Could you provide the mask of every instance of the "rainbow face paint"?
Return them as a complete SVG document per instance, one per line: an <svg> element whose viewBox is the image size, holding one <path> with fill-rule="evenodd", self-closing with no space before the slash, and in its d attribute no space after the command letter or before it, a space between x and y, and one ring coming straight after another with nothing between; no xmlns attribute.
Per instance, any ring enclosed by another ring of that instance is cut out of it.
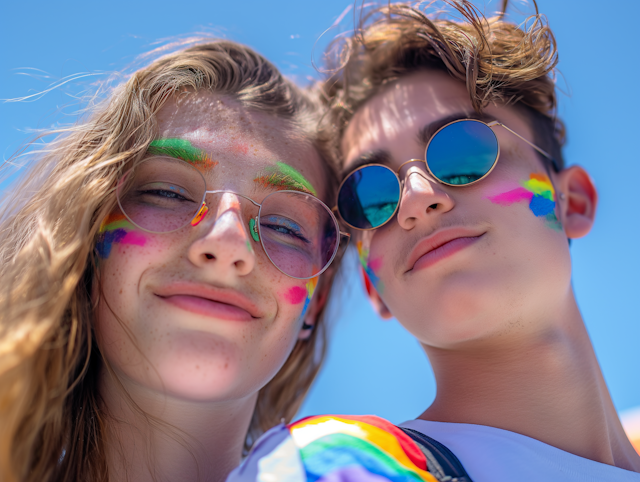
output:
<svg viewBox="0 0 640 482"><path fill-rule="evenodd" d="M309 279L306 284L306 297L303 309L300 317L302 320L305 316L316 288L318 283L319 277L314 277L316 278Z"/></svg>
<svg viewBox="0 0 640 482"><path fill-rule="evenodd" d="M204 151L195 147L187 140L176 138L171 138L167 139L158 139L151 142L147 151L153 155L163 155L183 160L192 164L198 167L209 169L215 167L219 162L213 161L209 155Z"/></svg>
<svg viewBox="0 0 640 482"><path fill-rule="evenodd" d="M509 206L515 203L524 201L528 201L530 209L536 217L544 217L547 225L553 229L560 231L562 230L562 226L555 213L555 190L549 178L546 174L539 174L531 173L529 179L521 182L521 186L508 191L487 197L492 203L504 206Z"/></svg>
<svg viewBox="0 0 640 482"><path fill-rule="evenodd" d="M384 290L384 285L374 271L379 270L382 265L382 257L376 258L372 260L369 260L369 248L364 246L363 241L357 241L356 246L360 263L365 272L365 283L369 283L381 294ZM368 285L366 289L370 289Z"/></svg>
<svg viewBox="0 0 640 482"><path fill-rule="evenodd" d="M133 226L123 214L111 214L104 219L99 230L99 236L96 245L96 249L100 257L104 259L108 258L111 252L113 244L126 244L140 246L144 246L147 241L147 237L141 233L134 231L127 231L134 228Z"/></svg>
<svg viewBox="0 0 640 482"><path fill-rule="evenodd" d="M262 174L254 178L254 182L265 188L274 188L277 190L293 190L303 192L317 196L317 192L305 177L295 169L282 162L277 162L275 166L266 168Z"/></svg>

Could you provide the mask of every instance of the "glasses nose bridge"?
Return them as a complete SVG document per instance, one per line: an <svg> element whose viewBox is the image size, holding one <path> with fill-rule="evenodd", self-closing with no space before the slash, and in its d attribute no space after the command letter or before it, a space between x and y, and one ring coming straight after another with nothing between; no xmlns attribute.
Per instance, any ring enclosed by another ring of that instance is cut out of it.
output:
<svg viewBox="0 0 640 482"><path fill-rule="evenodd" d="M242 198L250 202L250 203L260 209L261 204L255 201L248 196L234 191L228 190L206 190L204 193L204 198L206 202L207 195L224 194L231 194L237 197Z"/></svg>
<svg viewBox="0 0 640 482"><path fill-rule="evenodd" d="M437 180L434 178L430 178L431 174L425 159L410 159L402 164L397 170L396 173L397 176L400 181L401 187L404 188L407 180L412 174L418 174L426 180L431 182L435 182ZM421 167L419 172L415 170L409 171L410 167L405 167L415 163L419 163Z"/></svg>
<svg viewBox="0 0 640 482"><path fill-rule="evenodd" d="M211 221L214 225L220 217L231 210L236 210L241 222L250 226L252 220L258 216L261 205L246 195L229 190L205 190L203 198L203 203L198 214L192 225L195 226L204 220L204 219L209 212L211 216ZM235 205L231 202L225 203L224 207L220 208L220 204L223 200L226 194L233 195L236 199ZM255 212L245 209L239 199L244 199L250 202L244 204L250 206L255 206Z"/></svg>

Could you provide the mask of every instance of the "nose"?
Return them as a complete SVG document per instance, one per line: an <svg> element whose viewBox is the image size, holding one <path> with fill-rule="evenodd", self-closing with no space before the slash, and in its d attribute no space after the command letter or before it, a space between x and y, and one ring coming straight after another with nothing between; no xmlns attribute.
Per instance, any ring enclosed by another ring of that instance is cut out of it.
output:
<svg viewBox="0 0 640 482"><path fill-rule="evenodd" d="M248 275L255 267L255 255L249 235L244 225L239 197L230 192L217 195L212 201L217 201L217 205L210 211L202 224L194 229L203 229L204 233L195 240L189 248L188 255L190 261L196 266L215 271L217 277L221 277L223 281L232 281L232 277Z"/></svg>
<svg viewBox="0 0 640 482"><path fill-rule="evenodd" d="M427 173L422 162L413 164L407 169L397 215L398 222L403 229L410 230L422 222L433 222L439 216L453 209L455 203L448 193L443 190L441 185Z"/></svg>

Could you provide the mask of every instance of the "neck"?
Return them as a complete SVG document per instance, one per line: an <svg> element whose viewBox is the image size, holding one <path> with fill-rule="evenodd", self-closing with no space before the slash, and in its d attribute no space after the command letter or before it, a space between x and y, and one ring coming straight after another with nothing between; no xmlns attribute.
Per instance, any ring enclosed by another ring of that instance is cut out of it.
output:
<svg viewBox="0 0 640 482"><path fill-rule="evenodd" d="M603 463L640 472L640 459L626 437L611 399L575 300L572 293L569 300L557 310L558 318L552 323L532 325L553 327L534 334L503 336L496 340L474 344L458 349L444 349L424 346L433 367L438 387L435 401L419 418L426 420L475 424L499 428L528 436L573 454Z"/></svg>
<svg viewBox="0 0 640 482"><path fill-rule="evenodd" d="M224 481L230 471L240 463L244 441L255 405L256 394L246 399L220 403L187 401L153 391L126 380L123 383L127 393L123 392L122 387L104 370L101 379L100 390L111 425L107 426L106 451L111 480L154 481L158 480L209 481Z"/></svg>

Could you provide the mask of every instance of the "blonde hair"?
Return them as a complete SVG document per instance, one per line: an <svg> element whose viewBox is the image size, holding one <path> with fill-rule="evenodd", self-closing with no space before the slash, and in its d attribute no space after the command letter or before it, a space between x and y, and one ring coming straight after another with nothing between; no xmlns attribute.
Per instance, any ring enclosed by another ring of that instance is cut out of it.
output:
<svg viewBox="0 0 640 482"><path fill-rule="evenodd" d="M91 298L95 272L94 248L100 222L115 206L114 184L131 164L143 158L157 130L154 115L176 91L207 89L231 96L247 106L291 121L292 127L301 128L313 140L317 116L314 102L278 73L274 66L250 49L229 41L210 40L163 57L135 73L96 109L87 121L53 132L59 136L42 151L24 179L4 200L0 218L0 479L4 481L109 480L103 439L109 418L104 411L97 388L97 374L106 364L96 344L92 324L95 300ZM261 432L283 420L290 420L297 411L324 358L325 334L320 315L311 338L297 343L282 369L260 392L245 446L249 446ZM336 166L324 155L329 187L336 184ZM330 275L320 281L324 285L330 282Z"/></svg>
<svg viewBox="0 0 640 482"><path fill-rule="evenodd" d="M408 74L425 69L443 70L466 85L472 106L479 113L490 102L514 106L522 112L532 125L536 144L552 154L560 169L563 165L561 148L565 141L565 131L562 122L556 118L557 103L553 73L558 60L555 39L543 16L540 15L534 0L535 13L520 27L504 19L508 0L502 0L502 9L497 16L486 18L467 0L442 0L449 9L436 9L436 2L402 3L389 4L364 13L360 25L351 37L336 40L328 51L327 60L329 71L334 72L324 85L325 95L330 107L330 121L325 124L325 139L334 139L334 150L349 121L358 108L385 86ZM444 17L451 11L463 19L459 22Z"/></svg>

